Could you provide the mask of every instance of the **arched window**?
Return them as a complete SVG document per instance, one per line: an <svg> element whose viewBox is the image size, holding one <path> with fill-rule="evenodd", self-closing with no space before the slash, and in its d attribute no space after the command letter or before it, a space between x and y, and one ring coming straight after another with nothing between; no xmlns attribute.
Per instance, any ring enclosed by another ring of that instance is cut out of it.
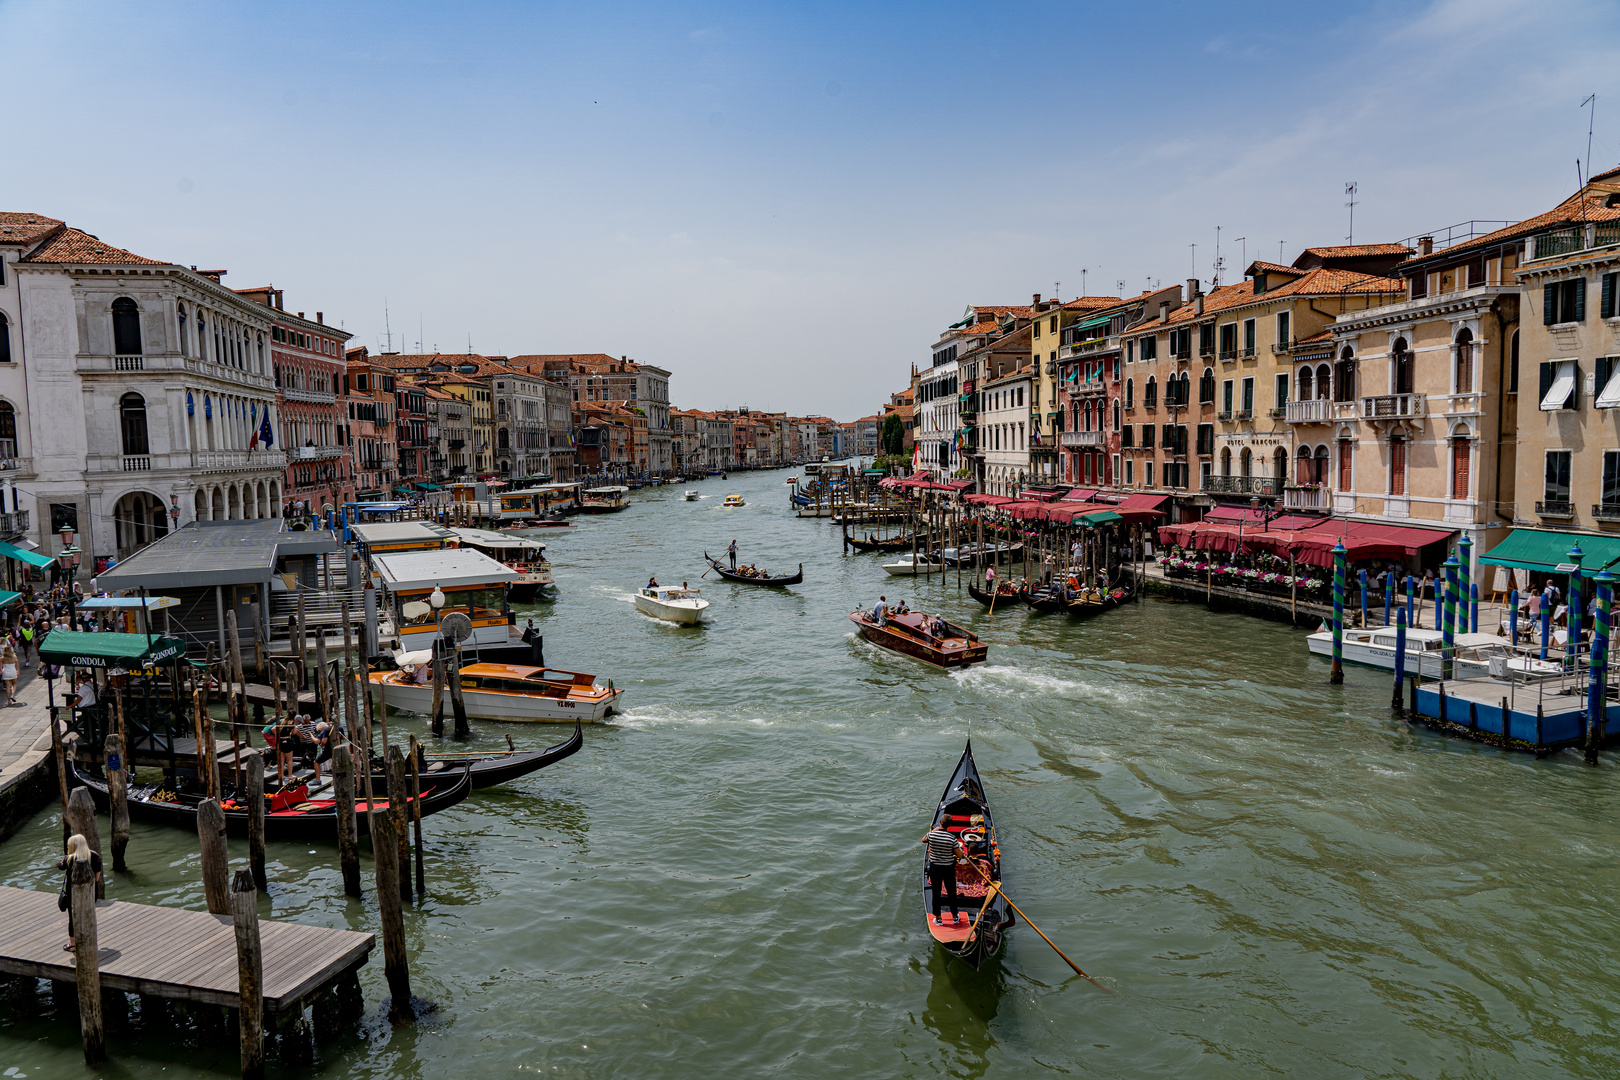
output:
<svg viewBox="0 0 1620 1080"><path fill-rule="evenodd" d="M1465 327L1458 332L1455 341L1455 369L1456 393L1471 393L1473 388L1474 351L1473 336L1470 330Z"/></svg>
<svg viewBox="0 0 1620 1080"><path fill-rule="evenodd" d="M1214 402L1216 382L1213 369L1205 367L1200 380L1200 396L1199 400L1201 404L1210 404Z"/></svg>
<svg viewBox="0 0 1620 1080"><path fill-rule="evenodd" d="M1328 481L1329 459L1329 449L1325 443L1317 447L1315 455L1313 482L1318 485L1326 486Z"/></svg>
<svg viewBox="0 0 1620 1080"><path fill-rule="evenodd" d="M1469 498L1471 455L1471 443L1465 434L1452 439L1452 472L1451 497L1455 500L1465 500Z"/></svg>
<svg viewBox="0 0 1620 1080"><path fill-rule="evenodd" d="M1150 375L1144 388L1144 407L1150 409L1156 408L1157 403L1157 386L1156 377Z"/></svg>
<svg viewBox="0 0 1620 1080"><path fill-rule="evenodd" d="M119 355L138 355L142 353L139 314L137 306L134 301L126 297L120 297L113 302L111 307L114 337L114 352Z"/></svg>
<svg viewBox="0 0 1620 1080"><path fill-rule="evenodd" d="M1186 406L1190 401L1190 375L1184 371L1179 378L1178 401L1179 405Z"/></svg>
<svg viewBox="0 0 1620 1080"><path fill-rule="evenodd" d="M131 392L120 398L120 414L123 454L127 456L144 456L149 454L146 408L144 400L139 394Z"/></svg>
<svg viewBox="0 0 1620 1080"><path fill-rule="evenodd" d="M1398 337L1392 347L1393 393L1400 394L1411 393L1413 384L1412 357L1404 337ZM1396 494L1405 494L1403 490Z"/></svg>
<svg viewBox="0 0 1620 1080"><path fill-rule="evenodd" d="M1347 345L1342 351L1337 366L1337 383L1335 400L1342 402L1354 401L1356 394L1356 363L1353 350Z"/></svg>
<svg viewBox="0 0 1620 1080"><path fill-rule="evenodd" d="M500 428L497 432L497 448L502 451L510 450L509 435L507 428Z"/></svg>
<svg viewBox="0 0 1620 1080"><path fill-rule="evenodd" d="M1327 364L1322 364L1317 367L1316 376L1317 387L1316 396L1318 400L1328 400L1331 396L1331 367Z"/></svg>
<svg viewBox="0 0 1620 1080"><path fill-rule="evenodd" d="M1121 431L1121 409L1119 400L1116 398L1113 403L1112 408L1112 429L1116 432Z"/></svg>
<svg viewBox="0 0 1620 1080"><path fill-rule="evenodd" d="M1286 483L1288 467L1288 454L1286 448L1278 447L1273 456L1273 476L1279 484Z"/></svg>
<svg viewBox="0 0 1620 1080"><path fill-rule="evenodd" d="M208 343L208 330L205 316L200 308L196 316L196 336L198 356L200 359L207 360L209 355Z"/></svg>
<svg viewBox="0 0 1620 1080"><path fill-rule="evenodd" d="M1301 367L1298 372L1296 381L1297 385L1297 396L1300 401L1308 401L1313 399L1313 369L1307 365Z"/></svg>
<svg viewBox="0 0 1620 1080"><path fill-rule="evenodd" d="M1240 470L1240 475L1245 478L1251 477L1253 466L1251 448L1245 447L1241 450L1239 462Z"/></svg>
<svg viewBox="0 0 1620 1080"><path fill-rule="evenodd" d="M1220 456L1220 461L1221 475L1227 477L1231 476L1231 468L1232 462L1230 449L1223 446Z"/></svg>
<svg viewBox="0 0 1620 1080"><path fill-rule="evenodd" d="M0 401L0 458L9 459L16 457L17 453L16 440L16 426L14 408L9 402Z"/></svg>
<svg viewBox="0 0 1620 1080"><path fill-rule="evenodd" d="M181 302L177 307L177 327L178 335L177 350L181 356L185 356L187 352L187 314L185 305Z"/></svg>
<svg viewBox="0 0 1620 1080"><path fill-rule="evenodd" d="M1125 408L1130 409L1134 409L1134 379L1127 378L1125 385Z"/></svg>

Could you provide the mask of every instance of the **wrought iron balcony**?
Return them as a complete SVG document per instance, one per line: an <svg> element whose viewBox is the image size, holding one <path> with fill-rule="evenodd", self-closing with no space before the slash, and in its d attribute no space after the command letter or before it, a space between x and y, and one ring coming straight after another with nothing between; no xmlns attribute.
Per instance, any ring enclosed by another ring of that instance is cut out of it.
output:
<svg viewBox="0 0 1620 1080"><path fill-rule="evenodd" d="M1574 514L1574 508L1572 502L1568 501L1546 500L1535 503L1536 513L1539 517L1554 518L1572 518Z"/></svg>
<svg viewBox="0 0 1620 1080"><path fill-rule="evenodd" d="M13 537L24 534L29 530L29 511L23 510L10 512L0 513L0 537Z"/></svg>
<svg viewBox="0 0 1620 1080"><path fill-rule="evenodd" d="M1201 477L1201 490L1212 494L1251 495L1276 498L1281 492L1282 483L1279 479L1271 477L1258 477L1226 476L1212 475Z"/></svg>

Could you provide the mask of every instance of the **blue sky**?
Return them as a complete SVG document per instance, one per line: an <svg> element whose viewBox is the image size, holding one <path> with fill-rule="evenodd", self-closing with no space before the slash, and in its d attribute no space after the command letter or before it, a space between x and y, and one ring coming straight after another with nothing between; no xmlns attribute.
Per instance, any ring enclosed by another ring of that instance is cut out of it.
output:
<svg viewBox="0 0 1620 1080"><path fill-rule="evenodd" d="M1211 278L1217 225L1230 281L1241 276L1243 255L1290 261L1302 246L1343 242L1349 227L1343 184L1357 180L1356 241L1394 240L1469 219L1527 217L1572 192L1587 139L1586 94L1598 92L1593 158L1599 169L1620 162L1620 5L1591 3L1125 4L131 4L0 0L0 39L11 43L2 207L53 215L146 256L229 271L229 286L278 285L293 309L324 312L375 350L383 344L385 302L397 347L492 353L609 352L670 367L676 405L820 411L845 420L875 410L967 303L1026 303L1032 293L1112 293L1191 277Z"/></svg>

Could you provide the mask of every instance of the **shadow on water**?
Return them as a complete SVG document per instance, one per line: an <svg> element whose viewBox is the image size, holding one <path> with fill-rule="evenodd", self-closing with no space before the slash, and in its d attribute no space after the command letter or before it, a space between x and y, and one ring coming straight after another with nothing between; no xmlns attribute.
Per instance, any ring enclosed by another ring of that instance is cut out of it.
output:
<svg viewBox="0 0 1620 1080"><path fill-rule="evenodd" d="M921 1020L949 1051L948 1073L953 1076L976 1077L985 1075L989 1068L989 1052L998 1045L991 1029L1007 987L1005 970L999 957L990 960L984 969L974 970L962 961L950 957L936 944L932 949L925 969L932 978Z"/></svg>

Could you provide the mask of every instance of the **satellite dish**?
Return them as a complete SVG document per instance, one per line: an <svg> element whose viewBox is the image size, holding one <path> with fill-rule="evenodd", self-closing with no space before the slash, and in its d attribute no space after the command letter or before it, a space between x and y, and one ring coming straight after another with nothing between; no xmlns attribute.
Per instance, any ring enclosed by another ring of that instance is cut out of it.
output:
<svg viewBox="0 0 1620 1080"><path fill-rule="evenodd" d="M443 636L450 638L459 643L464 641L472 635L473 629L470 619L467 615L457 612L443 617L440 624L440 631Z"/></svg>

